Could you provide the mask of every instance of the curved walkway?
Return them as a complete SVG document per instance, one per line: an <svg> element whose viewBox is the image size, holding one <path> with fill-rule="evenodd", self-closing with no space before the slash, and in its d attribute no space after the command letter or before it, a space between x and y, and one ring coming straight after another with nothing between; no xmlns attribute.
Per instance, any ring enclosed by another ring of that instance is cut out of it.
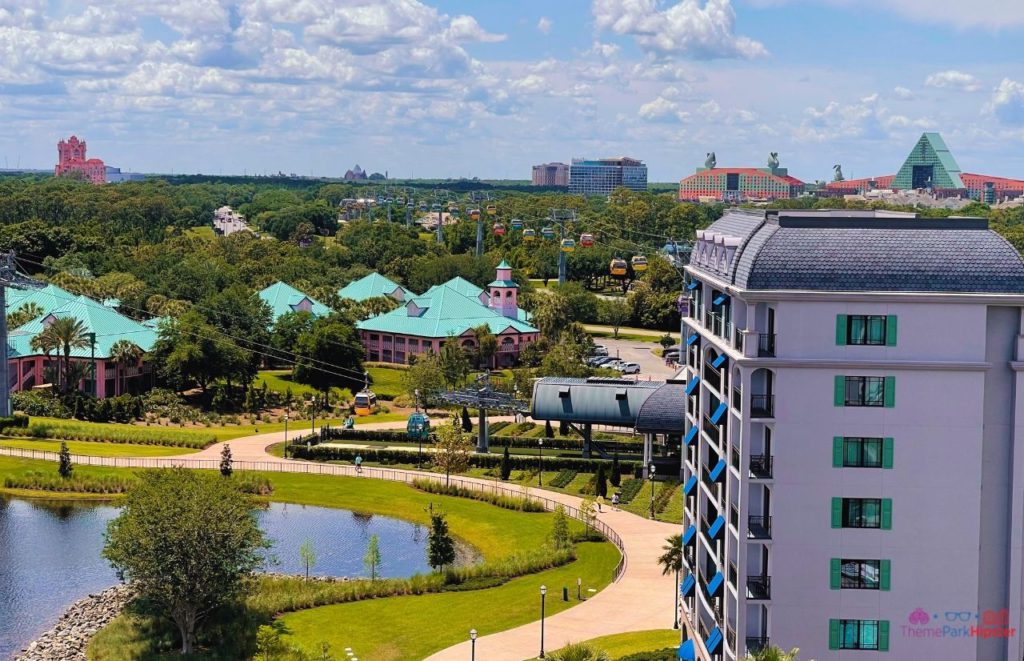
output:
<svg viewBox="0 0 1024 661"><path fill-rule="evenodd" d="M545 650L554 650L566 644L611 634L672 627L674 605L674 577L663 575L657 561L667 537L680 533L681 525L648 520L624 511L612 511L607 507L597 518L621 538L625 568L619 579L582 603L545 619ZM197 453L175 457L90 457L73 455L73 461L80 464L112 466L217 468L223 445L230 445L234 464L240 469L331 474L354 476L354 467L277 458L267 453L267 446L284 441L284 432L274 432L217 443ZM540 649L540 624L536 621L510 630L490 634L482 629L476 642L477 658L493 661L522 661L536 656ZM502 489L545 498L575 509L583 502L581 498L562 493L506 484ZM437 478L437 474L416 471L366 468L359 476L408 481L417 476ZM463 661L471 656L468 641L433 654L429 661ZM0 454L56 460L58 454L0 448ZM405 423L401 421L360 426L372 430L404 428ZM460 481L495 488L495 482L486 479L459 477ZM561 599L560 586L552 585L549 589L548 599Z"/></svg>

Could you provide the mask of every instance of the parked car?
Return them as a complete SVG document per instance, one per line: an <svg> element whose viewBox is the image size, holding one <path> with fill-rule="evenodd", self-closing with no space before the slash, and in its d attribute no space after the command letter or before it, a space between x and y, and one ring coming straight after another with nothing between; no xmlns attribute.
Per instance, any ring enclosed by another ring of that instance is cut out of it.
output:
<svg viewBox="0 0 1024 661"><path fill-rule="evenodd" d="M625 362L617 358L614 358L609 361L601 364L600 367L605 368L616 369Z"/></svg>
<svg viewBox="0 0 1024 661"><path fill-rule="evenodd" d="M590 354L592 356L608 356L608 350L605 346L601 345L596 345L591 349Z"/></svg>
<svg viewBox="0 0 1024 661"><path fill-rule="evenodd" d="M639 374L641 370L639 364L631 362L621 363L616 369L624 374Z"/></svg>
<svg viewBox="0 0 1024 661"><path fill-rule="evenodd" d="M597 367L602 366L609 362L610 362L616 359L606 356L595 356L587 359L587 364L592 367Z"/></svg>
<svg viewBox="0 0 1024 661"><path fill-rule="evenodd" d="M680 355L678 351L674 351L670 350L663 353L663 358L668 361L678 362L679 356Z"/></svg>

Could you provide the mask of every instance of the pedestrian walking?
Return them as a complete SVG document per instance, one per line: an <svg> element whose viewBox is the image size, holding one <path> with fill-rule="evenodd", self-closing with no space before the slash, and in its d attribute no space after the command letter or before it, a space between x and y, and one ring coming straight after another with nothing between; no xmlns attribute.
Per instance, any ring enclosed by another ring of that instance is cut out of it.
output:
<svg viewBox="0 0 1024 661"><path fill-rule="evenodd" d="M362 457L358 454L354 461L355 466L356 470L357 473L361 473L361 469Z"/></svg>
<svg viewBox="0 0 1024 661"><path fill-rule="evenodd" d="M613 510L618 511L619 507L620 497L618 492L615 492L612 497L612 502Z"/></svg>
<svg viewBox="0 0 1024 661"><path fill-rule="evenodd" d="M596 500L597 507L599 513L603 512L602 507L604 503L604 497L602 496L598 496Z"/></svg>

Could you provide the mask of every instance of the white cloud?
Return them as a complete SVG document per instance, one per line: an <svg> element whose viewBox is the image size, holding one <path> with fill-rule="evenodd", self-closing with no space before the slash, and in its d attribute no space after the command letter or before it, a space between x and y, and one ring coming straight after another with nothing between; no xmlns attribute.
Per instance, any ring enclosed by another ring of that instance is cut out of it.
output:
<svg viewBox="0 0 1024 661"><path fill-rule="evenodd" d="M985 109L1007 126L1024 126L1024 84L1005 77L993 93L990 102Z"/></svg>
<svg viewBox="0 0 1024 661"><path fill-rule="evenodd" d="M616 34L633 36L642 49L658 56L684 55L702 59L729 58L753 58L768 55L764 45L745 36L738 36L734 33L735 13L729 0L682 0L663 11L656 0L592 0L592 10L597 30L609 30Z"/></svg>
<svg viewBox="0 0 1024 661"><path fill-rule="evenodd" d="M910 89L900 86L896 86L893 91L894 96L900 99L905 100L909 100L914 98L914 93Z"/></svg>
<svg viewBox="0 0 1024 661"><path fill-rule="evenodd" d="M487 32L479 24L473 16L463 15L452 18L449 29L449 35L457 41L476 42L486 42L491 43L504 41L507 37L506 35Z"/></svg>
<svg viewBox="0 0 1024 661"><path fill-rule="evenodd" d="M678 96L678 89L669 87L653 100L640 106L637 114L641 119L651 122L666 122L673 123L686 121L689 116L673 98Z"/></svg>
<svg viewBox="0 0 1024 661"><path fill-rule="evenodd" d="M969 2L962 0L802 0L807 4L826 4L846 8L851 11L861 13L866 10L880 14L887 12L896 14L913 23L949 26L961 30L967 28L983 28L998 30L1024 25L1024 4L1018 0L976 0ZM755 6L772 7L795 4L801 0L750 0Z"/></svg>
<svg viewBox="0 0 1024 661"><path fill-rule="evenodd" d="M928 87L954 89L967 92L975 92L982 89L981 82L973 75L963 72L955 70L947 70L940 72L934 73L926 77L924 84Z"/></svg>
<svg viewBox="0 0 1024 661"><path fill-rule="evenodd" d="M553 21L546 16L542 16L538 21L536 26L537 30L543 34L548 35L553 27Z"/></svg>

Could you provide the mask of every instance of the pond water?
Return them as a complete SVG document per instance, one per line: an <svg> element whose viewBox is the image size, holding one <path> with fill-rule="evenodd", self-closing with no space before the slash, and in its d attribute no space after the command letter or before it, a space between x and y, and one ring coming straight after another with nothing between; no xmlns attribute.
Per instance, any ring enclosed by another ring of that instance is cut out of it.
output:
<svg viewBox="0 0 1024 661"><path fill-rule="evenodd" d="M101 554L106 523L118 514L116 506L70 501L24 500L0 496L0 659L8 659L41 632L50 627L70 603L117 583L117 578ZM273 543L268 571L293 574L305 572L298 550L306 539L311 541L317 560L310 573L325 576L364 576L362 560L370 535L379 535L382 558L381 576L406 576L430 570L426 563L427 528L403 521L376 515L364 515L346 510L273 503L259 514L261 525Z"/></svg>

